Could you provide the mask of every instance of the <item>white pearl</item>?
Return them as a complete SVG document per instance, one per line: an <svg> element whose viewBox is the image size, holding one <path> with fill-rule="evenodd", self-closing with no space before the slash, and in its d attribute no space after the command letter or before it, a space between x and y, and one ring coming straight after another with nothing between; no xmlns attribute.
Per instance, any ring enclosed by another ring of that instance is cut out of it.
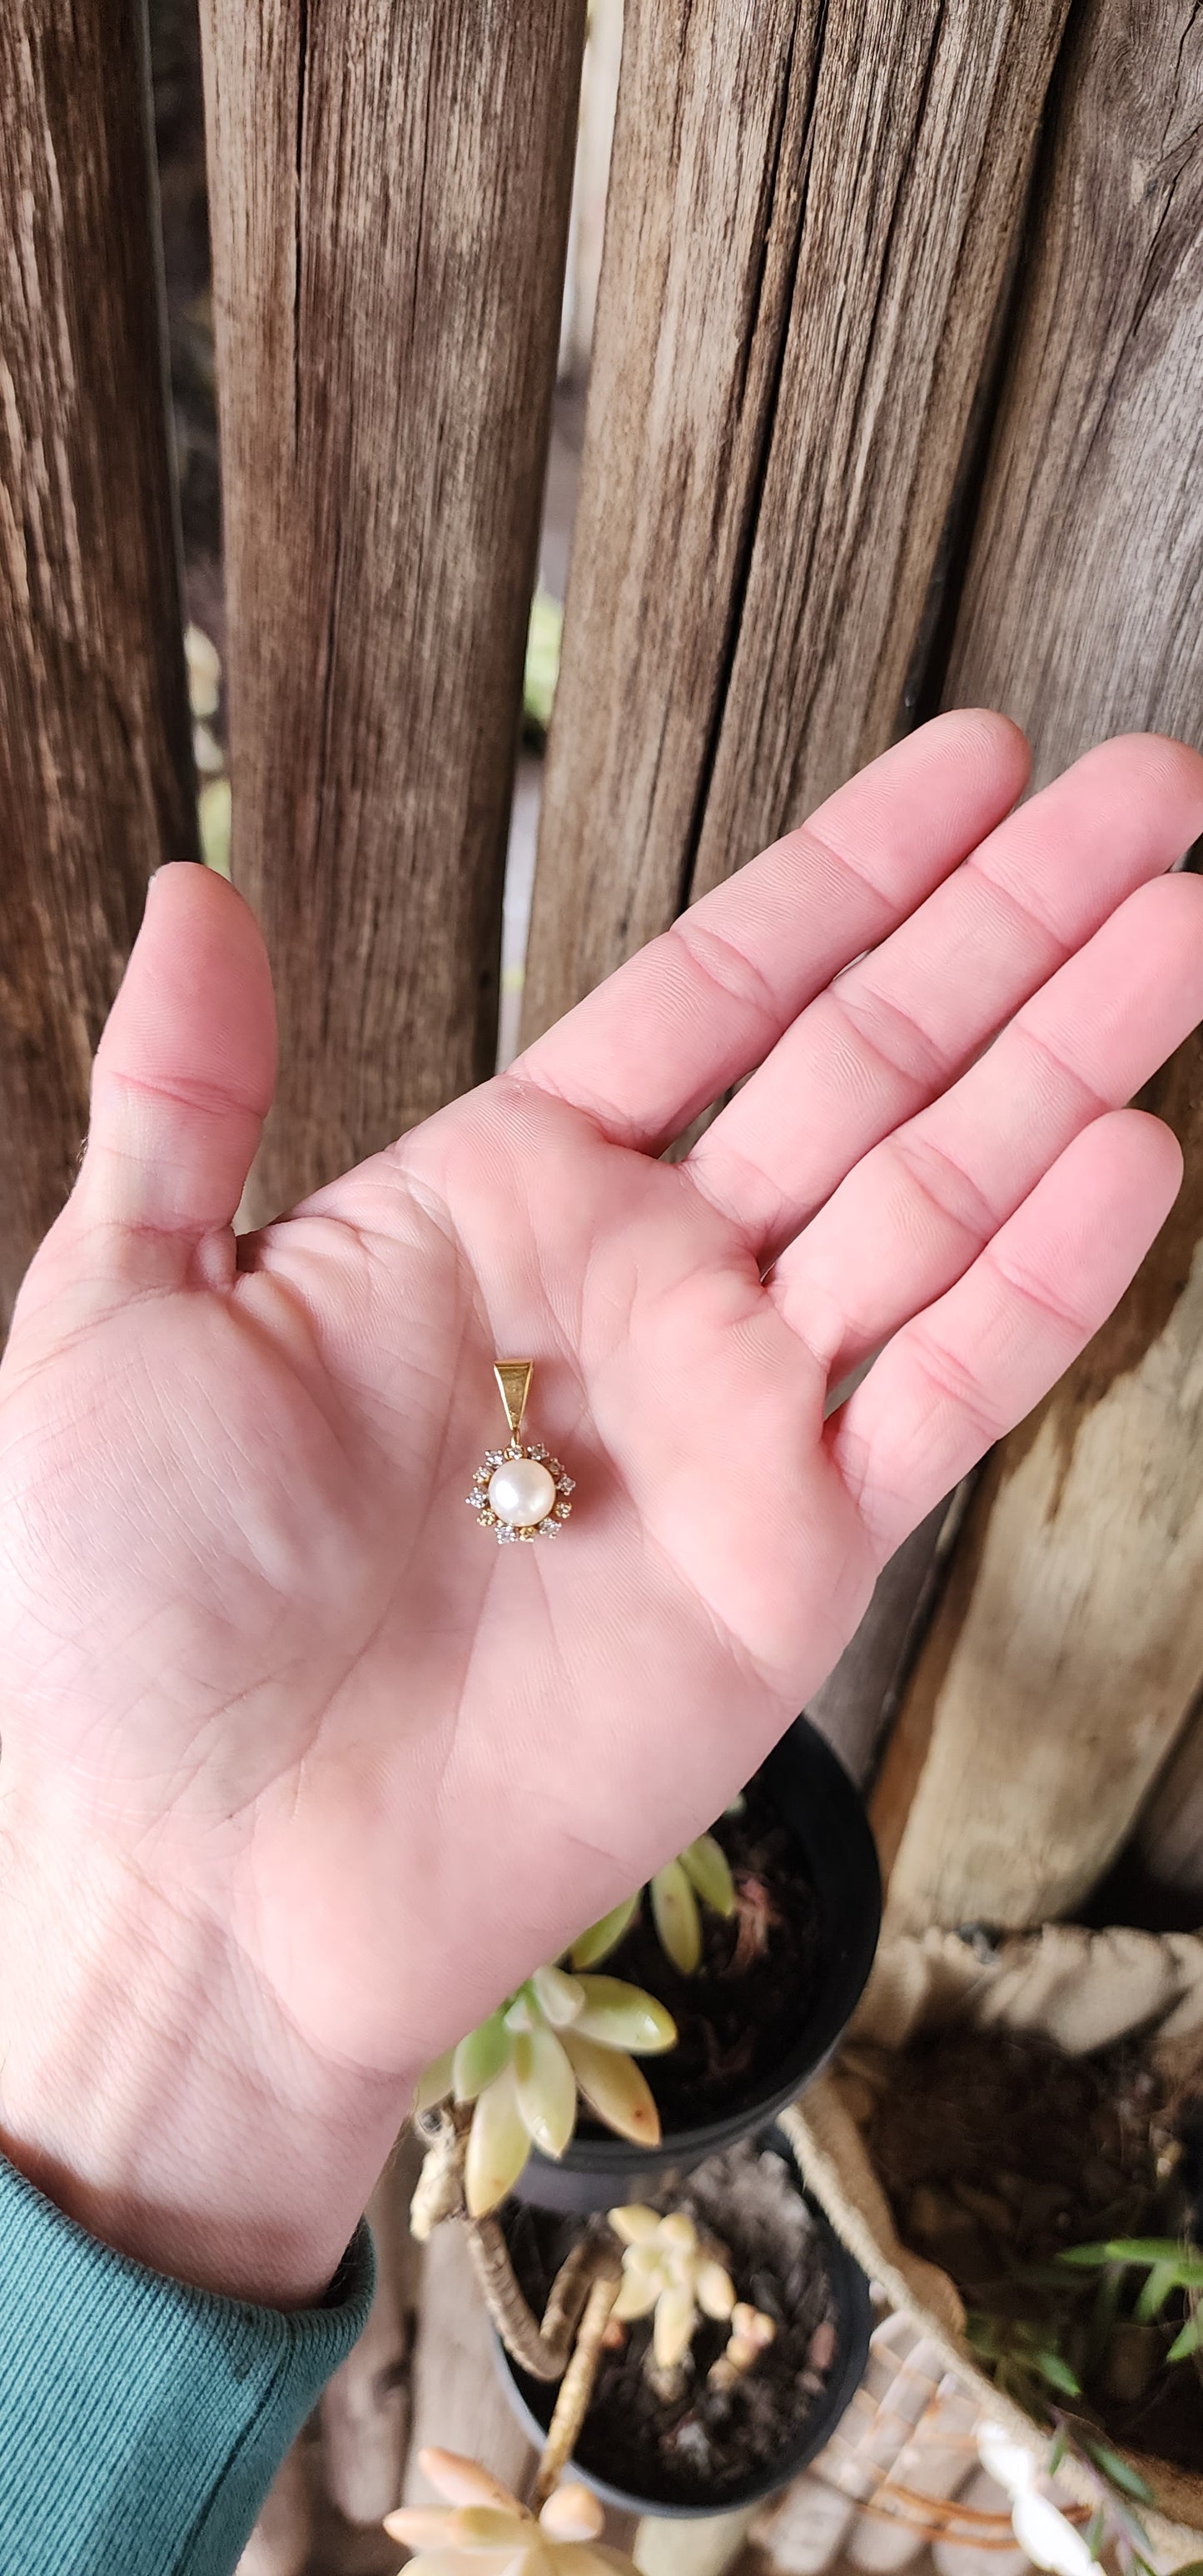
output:
<svg viewBox="0 0 1203 2576"><path fill-rule="evenodd" d="M500 1522L516 1528L529 1527L544 1520L551 1511L556 1499L556 1485L544 1464L530 1459L505 1460L493 1473L488 1488L488 1504Z"/></svg>

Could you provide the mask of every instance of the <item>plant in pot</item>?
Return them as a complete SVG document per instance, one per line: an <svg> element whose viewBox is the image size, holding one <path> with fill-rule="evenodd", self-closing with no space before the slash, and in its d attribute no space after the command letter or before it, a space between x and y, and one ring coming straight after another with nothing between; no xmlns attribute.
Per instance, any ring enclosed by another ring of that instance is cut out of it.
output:
<svg viewBox="0 0 1203 2576"><path fill-rule="evenodd" d="M1072 2499L1091 2553L1106 2543L1124 2569L1199 2562L1203 2537L1203 1935L1167 1937L1057 1925L1025 1937L895 1936L885 1944L855 2029L832 2071L788 2119L803 2168L844 2237L884 2283L889 2297L941 2345L1028 2476L1017 2494L1056 2471Z"/></svg>
<svg viewBox="0 0 1203 2576"><path fill-rule="evenodd" d="M726 1817L520 1989L429 2073L418 2098L429 2150L411 2215L416 2234L455 2214L464 2219L477 2276L509 2359L512 2396L538 2438L554 2432L543 2478L556 2476L572 2450L594 2489L639 2510L710 2513L772 2491L814 2455L858 2384L868 2339L867 2284L799 2183L785 2138L755 2143L833 2049L870 1968L881 1909L875 1854L857 1794L822 1739L801 1720ZM686 2300L684 2279L666 2280L638 2317L619 2222L634 2207L667 2261L674 2235L691 2243L711 2294ZM682 2349L664 2361L665 2334L691 2319ZM731 2292L726 2315L715 2308L720 2274Z"/></svg>

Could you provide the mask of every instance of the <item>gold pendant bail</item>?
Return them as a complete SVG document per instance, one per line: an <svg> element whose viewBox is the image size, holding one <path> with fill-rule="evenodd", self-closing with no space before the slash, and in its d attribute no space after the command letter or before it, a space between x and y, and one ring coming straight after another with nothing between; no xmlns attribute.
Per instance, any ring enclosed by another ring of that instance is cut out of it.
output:
<svg viewBox="0 0 1203 2576"><path fill-rule="evenodd" d="M495 1376L506 1413L512 1437L516 1440L520 1438L534 1364L531 1360L500 1360L495 1363Z"/></svg>

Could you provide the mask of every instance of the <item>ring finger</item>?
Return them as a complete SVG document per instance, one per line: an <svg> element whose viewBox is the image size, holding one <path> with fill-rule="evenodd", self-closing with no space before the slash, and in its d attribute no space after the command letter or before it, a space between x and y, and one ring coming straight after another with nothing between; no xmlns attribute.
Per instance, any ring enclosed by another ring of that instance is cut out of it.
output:
<svg viewBox="0 0 1203 2576"><path fill-rule="evenodd" d="M1203 1016L1203 880L1177 875L1141 888L1048 983L953 1089L867 1154L777 1263L769 1292L836 1381L959 1278L1082 1128L1128 1101Z"/></svg>

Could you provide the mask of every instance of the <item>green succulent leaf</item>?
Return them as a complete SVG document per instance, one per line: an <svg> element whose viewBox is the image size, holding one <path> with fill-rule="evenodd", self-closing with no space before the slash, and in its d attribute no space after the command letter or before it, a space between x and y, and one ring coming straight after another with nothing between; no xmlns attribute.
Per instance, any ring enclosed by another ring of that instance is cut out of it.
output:
<svg viewBox="0 0 1203 2576"><path fill-rule="evenodd" d="M673 2370L683 2359L689 2347L697 2320L696 2308L690 2287L684 2284L672 2284L662 2292L656 2304L653 2338L654 2358L661 2369Z"/></svg>
<svg viewBox="0 0 1203 2576"><path fill-rule="evenodd" d="M651 2312L660 2294L660 2280L654 2272L643 2276L628 2271L624 2273L612 2312L620 2322L635 2322Z"/></svg>
<svg viewBox="0 0 1203 2576"><path fill-rule="evenodd" d="M661 2214L646 2205L634 2203L613 2208L607 2213L609 2224L624 2246L647 2245L658 2235Z"/></svg>
<svg viewBox="0 0 1203 2576"><path fill-rule="evenodd" d="M661 2132L658 2110L646 2080L634 2059L623 2051L583 2034L578 2026L564 2033L563 2044L572 2064L579 2090L592 2110L611 2130L641 2146L659 2145Z"/></svg>
<svg viewBox="0 0 1203 2576"><path fill-rule="evenodd" d="M478 2097L469 2134L465 2163L465 2196L470 2216L481 2217L493 2210L507 2194L525 2166L530 2150L530 2138L519 2108L515 2068L508 2063Z"/></svg>
<svg viewBox="0 0 1203 2576"><path fill-rule="evenodd" d="M546 2024L516 2038L513 2044L518 2109L530 2138L548 2156L559 2158L573 2135L576 2120L577 2086L575 2074L561 2041Z"/></svg>
<svg viewBox="0 0 1203 2576"><path fill-rule="evenodd" d="M513 2041L505 2023L504 2013L497 2011L460 2042L454 2053L453 2074L455 2100L462 2105L474 2101L487 2084L500 2072L512 2053Z"/></svg>
<svg viewBox="0 0 1203 2576"><path fill-rule="evenodd" d="M1100 2505L1092 2516L1085 2534L1086 2543L1092 2562L1098 2562L1106 2536L1106 2513Z"/></svg>
<svg viewBox="0 0 1203 2576"><path fill-rule="evenodd" d="M1179 2284L1180 2276L1178 2261L1165 2261L1154 2264L1148 2272L1135 2306L1135 2318L1141 2322L1149 2322L1157 2317Z"/></svg>
<svg viewBox="0 0 1203 2576"><path fill-rule="evenodd" d="M1103 2476L1122 2493L1130 2496L1136 2501L1147 2505L1155 2503L1153 2493L1139 2473L1111 2446L1082 2431L1079 2436L1081 2447Z"/></svg>
<svg viewBox="0 0 1203 2576"><path fill-rule="evenodd" d="M596 1966L615 1949L624 1936L636 1914L640 1900L640 1891L636 1891L585 1932L572 1946L569 1953L572 1969L579 1971Z"/></svg>
<svg viewBox="0 0 1203 2576"><path fill-rule="evenodd" d="M415 2090L413 2112L415 2117L447 2098L453 2090L455 2050L447 2050L424 2072Z"/></svg>
<svg viewBox="0 0 1203 2576"><path fill-rule="evenodd" d="M1203 2309L1200 2309L1185 2323L1166 2354L1167 2363L1186 2359L1203 2348Z"/></svg>
<svg viewBox="0 0 1203 2576"><path fill-rule="evenodd" d="M1178 2259L1181 2250L1174 2239L1115 2239L1102 2243L1086 2244L1063 2249L1057 2259L1061 2264L1073 2267L1096 2268L1114 2262L1147 2265Z"/></svg>
<svg viewBox="0 0 1203 2576"><path fill-rule="evenodd" d="M657 1935L665 1954L682 1975L692 1975L699 1966L702 1948L702 1931L696 1896L681 1860L675 1858L654 1874L650 1884L650 1896Z"/></svg>
<svg viewBox="0 0 1203 2576"><path fill-rule="evenodd" d="M564 2027L576 2020L582 2007L583 1993L578 1979L553 1964L536 1968L530 1983L538 2006L548 2022L556 2029Z"/></svg>
<svg viewBox="0 0 1203 2576"><path fill-rule="evenodd" d="M711 1833L703 1833L680 1854L681 1864L697 1892L710 1907L724 1917L729 1917L735 1908L736 1892L727 1856L716 1838Z"/></svg>
<svg viewBox="0 0 1203 2576"><path fill-rule="evenodd" d="M1056 2350L1044 2348L1034 2354L1035 2365L1046 2384L1062 2394L1070 2396L1080 2396L1082 2392L1080 2382L1070 2366Z"/></svg>
<svg viewBox="0 0 1203 2576"><path fill-rule="evenodd" d="M459 2507L449 2517L446 2529L447 2537L453 2549L473 2552L506 2549L513 2555L523 2536L522 2525L517 2521L514 2513L485 2505Z"/></svg>
<svg viewBox="0 0 1203 2576"><path fill-rule="evenodd" d="M580 2036L605 2047L629 2051L637 2055L661 2053L674 2045L677 2037L676 2025L666 2008L648 1992L624 1981L604 1975L587 1974L578 1979L584 1993L584 2006L571 2027L570 2037Z"/></svg>

